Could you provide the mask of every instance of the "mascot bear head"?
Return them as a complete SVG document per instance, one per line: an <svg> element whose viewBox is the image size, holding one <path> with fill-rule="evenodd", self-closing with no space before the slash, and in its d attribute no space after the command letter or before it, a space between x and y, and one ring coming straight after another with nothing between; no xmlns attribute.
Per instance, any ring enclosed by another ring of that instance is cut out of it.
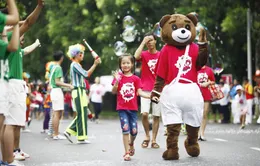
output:
<svg viewBox="0 0 260 166"><path fill-rule="evenodd" d="M162 17L160 21L161 33L161 37L164 42L170 45L177 46L185 46L193 42L196 36L196 25L198 21L197 17L195 13L189 13L187 16L180 14L166 15Z"/></svg>

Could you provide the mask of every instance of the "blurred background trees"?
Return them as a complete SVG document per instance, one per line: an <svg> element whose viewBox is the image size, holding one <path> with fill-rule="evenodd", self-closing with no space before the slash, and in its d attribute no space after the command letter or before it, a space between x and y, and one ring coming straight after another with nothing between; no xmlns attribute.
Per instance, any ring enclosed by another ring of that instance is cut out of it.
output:
<svg viewBox="0 0 260 166"><path fill-rule="evenodd" d="M57 1L49 0L45 0L45 6L37 23L26 33L25 40L25 46L29 45L39 38L41 42L41 47L31 54L24 58L24 71L31 73L32 79L43 79L45 71L45 63L51 60L53 52L57 50L61 50L66 53L68 46L77 43L83 43L81 39L86 39L91 46L101 57L103 62L97 69L94 75L104 75L111 74L111 70L117 69L118 65L118 57L114 51L114 44L118 41L124 42L127 48L127 52L133 54L142 40L145 33L153 30L154 26L160 19L163 15L177 13L186 14L190 12L197 12L199 15L199 21L208 30L208 39L210 42L210 52L212 64L220 63L224 68L223 73L229 73L240 79L247 75L247 32L246 27L247 19L246 14L249 7L252 15L251 21L252 43L253 73L259 64L260 54L260 3L256 0L227 0L223 1L215 0L188 0L176 1L152 0L150 1L136 0L61 0ZM136 36L132 42L127 42L123 40L122 34L124 30L123 23L123 18L128 15L135 19L135 28ZM23 20L31 13L37 4L37 0L16 0L19 4L20 14ZM82 65L87 69L93 64L93 58L86 47L85 59ZM70 60L66 57L63 66L65 76L68 72ZM159 51L163 45L162 41L158 37L157 46ZM4 7L4 2L0 1L0 6Z"/></svg>

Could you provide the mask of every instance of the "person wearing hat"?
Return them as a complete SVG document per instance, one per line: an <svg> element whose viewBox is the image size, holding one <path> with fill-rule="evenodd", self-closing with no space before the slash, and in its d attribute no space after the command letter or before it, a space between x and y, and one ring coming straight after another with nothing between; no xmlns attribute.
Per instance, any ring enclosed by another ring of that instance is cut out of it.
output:
<svg viewBox="0 0 260 166"><path fill-rule="evenodd" d="M258 115L257 124L260 124L260 70L258 70L260 69L256 70L254 77L254 81L256 82L256 86L254 88L255 100L256 98L255 102L256 100L255 104L256 102L255 109L255 114L256 116L258 111Z"/></svg>
<svg viewBox="0 0 260 166"><path fill-rule="evenodd" d="M68 57L72 60L72 62L70 66L70 79L74 88L71 93L72 99L72 106L75 111L76 109L77 115L72 122L67 128L65 132L64 133L65 137L67 138L69 142L73 143L73 142L70 136L72 135L77 136L78 144L81 144L90 143L87 139L87 117L88 113L87 110L88 102L86 94L86 85L84 81L84 78L88 78L94 71L96 69L97 65L101 63L101 62L100 58L95 59L94 63L89 70L87 70L83 69L80 63L83 61L85 48L82 44L77 44L70 46L69 49L67 53Z"/></svg>
<svg viewBox="0 0 260 166"><path fill-rule="evenodd" d="M244 94L243 87L241 85L237 85L236 87L237 95L235 97L235 101L238 111L239 109L240 115L241 127L239 128L243 129L245 128L245 124L246 116L248 113L247 105L247 101L245 96Z"/></svg>

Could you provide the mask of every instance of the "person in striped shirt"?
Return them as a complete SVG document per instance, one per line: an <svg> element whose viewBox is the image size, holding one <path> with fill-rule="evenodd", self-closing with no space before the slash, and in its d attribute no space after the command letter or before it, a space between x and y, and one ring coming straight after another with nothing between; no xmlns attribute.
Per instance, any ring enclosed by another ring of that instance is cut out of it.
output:
<svg viewBox="0 0 260 166"><path fill-rule="evenodd" d="M94 63L89 70L87 70L83 69L80 63L83 61L85 48L83 45L79 44L75 44L75 45L70 46L68 51L67 54L72 61L72 62L70 66L70 76L72 84L74 88L71 93L72 97L72 101L73 109L77 111L77 115L72 122L67 128L65 132L64 133L65 136L72 144L73 142L70 136L72 135L77 136L77 139L79 144L84 143L90 143L87 139L87 110L88 102L86 94L86 85L84 79L85 78L89 77L94 71L97 66L97 65L101 63L101 61L99 58L94 61Z"/></svg>

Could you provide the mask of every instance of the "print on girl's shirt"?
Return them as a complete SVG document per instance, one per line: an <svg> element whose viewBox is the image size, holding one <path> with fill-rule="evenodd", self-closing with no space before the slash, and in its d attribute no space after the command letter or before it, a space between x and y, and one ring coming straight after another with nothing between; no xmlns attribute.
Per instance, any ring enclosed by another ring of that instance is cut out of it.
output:
<svg viewBox="0 0 260 166"><path fill-rule="evenodd" d="M125 101L126 102L128 102L133 99L135 94L135 89L133 81L132 83L124 83L122 86L121 90L120 91L120 95L121 93L122 97Z"/></svg>
<svg viewBox="0 0 260 166"><path fill-rule="evenodd" d="M198 76L198 83L201 84L208 81L208 77L207 73L199 73Z"/></svg>
<svg viewBox="0 0 260 166"><path fill-rule="evenodd" d="M98 94L101 94L101 92L102 91L98 90L97 89L96 94L100 95Z"/></svg>
<svg viewBox="0 0 260 166"><path fill-rule="evenodd" d="M192 67L192 61L191 57L187 55L185 59L185 62L182 73L184 75L190 71ZM181 68L181 64L182 64L184 59L184 55L180 56L182 57L178 57L178 60L175 65L176 67L176 68L180 69Z"/></svg>
<svg viewBox="0 0 260 166"><path fill-rule="evenodd" d="M155 71L154 73L155 69L158 59L152 59L150 60L149 60L147 64L149 68L153 75L155 73Z"/></svg>

